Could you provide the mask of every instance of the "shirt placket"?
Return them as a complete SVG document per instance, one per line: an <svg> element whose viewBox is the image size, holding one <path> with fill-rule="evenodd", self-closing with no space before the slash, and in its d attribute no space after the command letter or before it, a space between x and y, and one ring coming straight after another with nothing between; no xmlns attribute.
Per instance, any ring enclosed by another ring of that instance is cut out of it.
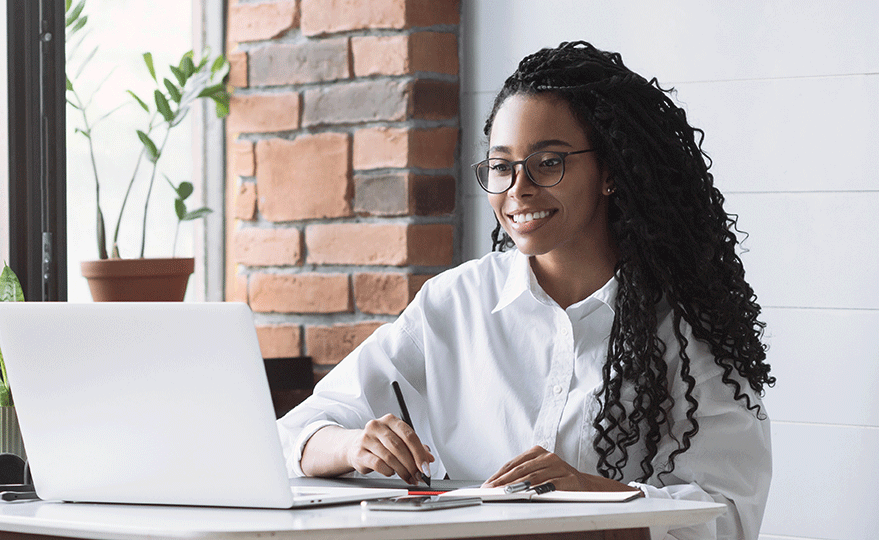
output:
<svg viewBox="0 0 879 540"><path fill-rule="evenodd" d="M572 326L567 314L559 308L554 309L555 334L552 340L551 366L545 385L542 404L535 426L533 444L542 447L548 451L554 452L559 426L568 396L573 375L574 355L574 346Z"/></svg>

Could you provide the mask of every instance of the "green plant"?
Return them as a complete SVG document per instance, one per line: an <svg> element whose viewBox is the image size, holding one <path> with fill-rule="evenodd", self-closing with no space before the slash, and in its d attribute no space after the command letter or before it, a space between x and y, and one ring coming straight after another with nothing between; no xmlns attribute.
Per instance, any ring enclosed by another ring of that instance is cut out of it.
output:
<svg viewBox="0 0 879 540"><path fill-rule="evenodd" d="M4 262L4 267L0 276L0 301L24 301L24 297L23 290L17 277L10 267ZM2 381L0 381L0 406L13 406L12 396L11 394L2 353L0 351L0 375L2 375Z"/></svg>
<svg viewBox="0 0 879 540"><path fill-rule="evenodd" d="M67 82L68 104L80 113L82 125L75 130L87 139L95 185L97 216L97 241L99 258L120 258L118 242L122 217L144 157L150 164L151 172L144 202L143 219L141 230L140 258L144 257L148 212L152 191L158 168L158 163L164 151L171 129L180 124L194 103L202 99L214 100L217 118L228 116L230 95L224 82L228 74L229 65L223 54L212 58L206 52L197 59L192 51L185 53L177 64L168 65L171 77L163 77L160 82L155 69L152 54L148 52L143 54L143 60L156 87L150 100L144 100L129 89L130 95L149 117L146 129L136 131L141 149L123 199L115 224L110 251L108 255L104 215L101 206L100 185L93 141L95 127L116 111L118 107L94 121L90 119L88 110L93 98L85 99L78 91L75 83L98 49L97 45L81 62L74 76L70 76L71 59L85 40L88 16L83 14L86 0L82 0L73 7L73 0L66 0L67 39L71 53L68 58L68 73ZM202 218L212 211L208 207L186 212L184 203L182 214L180 208L183 200L191 194L192 184L185 182L177 186L171 185L175 192L175 209L178 219L174 242L175 254L180 222ZM147 102L155 104L153 110Z"/></svg>

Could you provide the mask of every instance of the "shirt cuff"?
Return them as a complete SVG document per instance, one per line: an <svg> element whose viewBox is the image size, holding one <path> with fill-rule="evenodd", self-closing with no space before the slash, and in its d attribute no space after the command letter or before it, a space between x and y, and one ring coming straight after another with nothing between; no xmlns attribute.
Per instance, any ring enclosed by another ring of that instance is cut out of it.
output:
<svg viewBox="0 0 879 540"><path fill-rule="evenodd" d="M334 422L323 420L308 425L301 431L296 440L294 447L294 452L290 463L290 467L293 474L298 477L303 477L308 476L301 470L301 461L303 452L306 445L312 436L320 429L327 426L342 426Z"/></svg>

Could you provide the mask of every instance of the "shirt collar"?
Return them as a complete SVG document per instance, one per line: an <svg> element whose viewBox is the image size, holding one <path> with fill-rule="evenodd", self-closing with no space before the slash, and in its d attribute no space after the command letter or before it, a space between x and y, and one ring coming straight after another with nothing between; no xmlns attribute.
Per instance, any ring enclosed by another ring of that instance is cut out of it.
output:
<svg viewBox="0 0 879 540"><path fill-rule="evenodd" d="M530 265L530 258L515 249L505 283L498 302L491 313L495 313L505 308L527 291L542 303L555 306L555 302L547 295L539 285ZM618 281L613 275L604 286L585 299L568 307L567 311L575 318L581 318L594 311L596 302L604 303L614 314L614 304L618 288Z"/></svg>

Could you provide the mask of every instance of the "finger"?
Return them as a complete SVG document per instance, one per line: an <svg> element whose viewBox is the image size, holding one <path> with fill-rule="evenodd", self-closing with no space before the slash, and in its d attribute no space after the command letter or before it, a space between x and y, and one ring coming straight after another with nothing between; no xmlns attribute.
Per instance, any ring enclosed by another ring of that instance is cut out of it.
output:
<svg viewBox="0 0 879 540"><path fill-rule="evenodd" d="M515 458L504 465L482 485L489 487L504 485L511 482L505 481L513 470L539 457L548 453L546 450L539 446L535 446Z"/></svg>
<svg viewBox="0 0 879 540"><path fill-rule="evenodd" d="M389 429L379 432L377 436L380 443L389 453L387 457L388 462L395 470L401 478L414 485L418 483L421 468L418 464L418 458L414 456L404 429L412 430L400 420L399 424L392 422L388 425ZM416 448L423 451L422 445L418 442ZM379 456L385 458L385 454L379 453Z"/></svg>
<svg viewBox="0 0 879 540"><path fill-rule="evenodd" d="M393 424L396 420L391 414L379 419L370 421L366 424L360 446L368 453L376 457L362 456L367 464L377 461L385 466L372 467L389 477L395 473L410 484L416 484L417 480L413 475L414 464L407 446L394 432Z"/></svg>
<svg viewBox="0 0 879 540"><path fill-rule="evenodd" d="M422 475L430 477L430 471L429 464L435 461L434 457L426 446L421 442L414 429L403 421L392 415L387 415L382 420L386 420L387 424L392 430L395 435L405 444L408 451L401 460L410 470L410 471L416 479ZM406 459L411 456L411 463ZM404 452L401 448L399 452Z"/></svg>

